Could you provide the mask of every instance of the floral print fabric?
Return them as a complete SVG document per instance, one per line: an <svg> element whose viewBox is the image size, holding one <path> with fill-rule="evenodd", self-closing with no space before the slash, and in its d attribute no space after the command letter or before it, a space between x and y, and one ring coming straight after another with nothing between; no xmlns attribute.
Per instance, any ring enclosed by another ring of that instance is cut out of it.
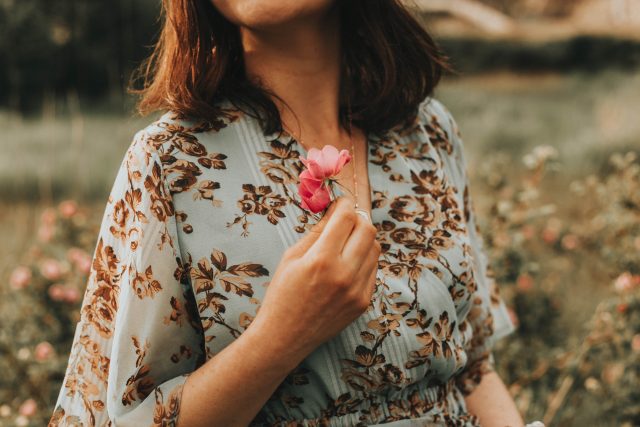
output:
<svg viewBox="0 0 640 427"><path fill-rule="evenodd" d="M305 150L288 133L264 135L255 119L221 101L224 118L213 122L196 122L168 113L136 134L123 159L109 197L93 257L93 263L66 372L50 425L79 425L155 426L175 424L181 407L182 387L189 374L240 336L254 319L283 252L313 225L310 213L302 208L296 190ZM416 116L382 136L368 135L368 164L372 201L372 217L382 246L375 290L369 309L339 334L316 349L287 376L250 425L255 426L318 426L417 425L478 426L478 419L467 412L464 398L493 366L491 345L514 329L496 285L475 219L460 134L452 115L438 100L428 97L419 106Z"/></svg>

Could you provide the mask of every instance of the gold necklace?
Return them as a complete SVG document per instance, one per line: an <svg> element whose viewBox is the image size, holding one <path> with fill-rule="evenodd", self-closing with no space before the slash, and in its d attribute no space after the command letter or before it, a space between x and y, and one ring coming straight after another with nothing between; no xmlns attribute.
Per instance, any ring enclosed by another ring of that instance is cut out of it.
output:
<svg viewBox="0 0 640 427"><path fill-rule="evenodd" d="M358 199L357 165L356 161L355 148L353 140L351 107L348 101L348 116L349 130L348 128L351 149L351 153L353 160L353 174L354 196L354 207L357 213L364 217L367 220L371 221L371 218L369 214L366 210L359 208ZM286 131L296 139L303 147L308 152L309 150L304 143L301 137L297 137L283 122L282 124Z"/></svg>

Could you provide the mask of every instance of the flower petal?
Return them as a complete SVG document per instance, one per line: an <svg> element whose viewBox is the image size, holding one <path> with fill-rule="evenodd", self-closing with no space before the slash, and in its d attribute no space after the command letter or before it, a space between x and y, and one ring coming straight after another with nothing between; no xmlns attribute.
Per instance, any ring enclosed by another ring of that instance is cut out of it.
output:
<svg viewBox="0 0 640 427"><path fill-rule="evenodd" d="M308 160L307 163L307 167L312 177L318 180L322 180L327 177L326 176L325 170L319 165L317 161L313 160Z"/></svg>
<svg viewBox="0 0 640 427"><path fill-rule="evenodd" d="M317 162L320 160L322 154L321 150L320 150L316 148L312 148L308 150L307 155L307 159L309 160L313 160Z"/></svg>
<svg viewBox="0 0 640 427"><path fill-rule="evenodd" d="M338 160L336 164L335 170L335 174L337 174L341 171L345 164L346 164L350 161L351 161L352 157L349 151L345 149L344 149L340 151Z"/></svg>
<svg viewBox="0 0 640 427"><path fill-rule="evenodd" d="M302 206L314 213L320 212L328 206L331 200L329 191L326 185L322 185L311 197L307 198L302 198Z"/></svg>
<svg viewBox="0 0 640 427"><path fill-rule="evenodd" d="M323 177L328 178L336 174L336 166L340 158L340 153L338 153L338 149L330 144L326 144L322 149L322 159L320 162L320 166L323 169L325 176Z"/></svg>
<svg viewBox="0 0 640 427"><path fill-rule="evenodd" d="M299 176L300 183L298 187L298 193L301 198L301 206L305 209L309 210L314 213L322 211L330 202L330 194L328 189L322 180L315 179L308 170L304 170Z"/></svg>

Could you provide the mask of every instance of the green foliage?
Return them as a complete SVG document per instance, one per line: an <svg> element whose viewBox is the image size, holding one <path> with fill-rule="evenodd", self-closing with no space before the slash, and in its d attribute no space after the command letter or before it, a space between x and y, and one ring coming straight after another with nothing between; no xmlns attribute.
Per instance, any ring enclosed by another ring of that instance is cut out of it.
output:
<svg viewBox="0 0 640 427"><path fill-rule="evenodd" d="M79 319L79 308L91 265L91 255L98 230L96 222L89 223L86 210L79 209L73 200L62 201L56 208L47 208L42 213L36 239L23 255L20 264L14 268L6 285L1 287L0 310L0 348L1 352L0 367L3 373L0 383L0 425L44 425L48 419L57 395L67 362L76 323Z"/></svg>
<svg viewBox="0 0 640 427"><path fill-rule="evenodd" d="M471 183L479 220L496 278L518 325L518 331L498 343L496 354L498 368L527 420L552 419L548 426L640 426L637 385L640 372L640 167L637 138L640 128L635 118L640 82L637 76L614 73L597 76L541 76L536 79L502 75L446 83L440 94L459 122L470 162ZM67 359L81 295L86 283L87 259L93 248L112 175L132 135L146 120L86 115L67 119L59 117L38 122L0 117L0 123L8 136L1 165L4 198L13 201L0 210L5 216L0 228L8 242L0 251L0 325L0 426L44 425L51 413ZM34 230L28 215L42 207L38 192L52 182L54 201L74 196L77 184L92 191L77 193L81 209L69 200L45 209ZM17 210L18 198L28 199L34 193L34 204Z"/></svg>
<svg viewBox="0 0 640 427"><path fill-rule="evenodd" d="M539 146L523 158L524 170L516 180L493 180L492 174L507 174L500 156L494 156L478 174L487 189L477 199L478 213L494 272L518 328L516 333L498 343L496 353L497 367L527 420L544 419L550 425L638 425L640 418L637 385L640 374L640 203L640 163L636 152L612 154L606 173L571 180L568 187L576 196L567 207L567 193L553 191L548 185L558 182L559 161L555 150L547 146ZM0 313L3 326L0 342L3 351L0 366L5 374L0 381L0 425L41 425L50 414L62 379L79 307L81 293L86 281L92 247L98 224L98 210L90 217L72 201L64 201L55 208L45 209L41 217L36 242L24 255L20 266L14 269L0 301ZM575 209L579 214L560 217L561 209Z"/></svg>
<svg viewBox="0 0 640 427"><path fill-rule="evenodd" d="M495 180L491 176L506 174L499 156L485 164L481 176L495 198L491 199L486 212L478 216L489 220L481 227L490 246L496 277L519 326L516 334L500 343L496 355L500 370L527 419L542 419L549 424L555 422L561 425L636 425L640 422L637 382L640 371L640 173L639 152L614 153L602 175L590 175L565 183L566 193L555 190L561 177L548 175L558 175L557 151L549 146L539 146L522 159L528 170L515 180ZM570 214L560 209L572 210Z"/></svg>
<svg viewBox="0 0 640 427"><path fill-rule="evenodd" d="M148 53L147 49L158 29L159 2L150 0L134 1L111 1L79 0L57 1L35 0L2 0L0 4L0 106L6 106L23 111L39 108L44 99L64 97L70 92L76 92L89 99L111 95L120 97L133 67Z"/></svg>

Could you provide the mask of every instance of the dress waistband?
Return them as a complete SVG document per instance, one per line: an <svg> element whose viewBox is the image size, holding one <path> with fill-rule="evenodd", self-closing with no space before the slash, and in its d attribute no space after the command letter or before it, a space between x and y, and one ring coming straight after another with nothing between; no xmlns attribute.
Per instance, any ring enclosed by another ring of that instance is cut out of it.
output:
<svg viewBox="0 0 640 427"><path fill-rule="evenodd" d="M267 412L262 414L261 420L256 419L249 426L254 427L354 427L377 426L391 427L428 426L446 426L475 427L480 426L478 418L468 413L462 393L456 386L454 378L443 384L425 386L425 382L419 382L402 389L394 389L387 391L383 394L372 396L373 403L366 396L354 412L336 416L324 416L315 418L293 419Z"/></svg>

